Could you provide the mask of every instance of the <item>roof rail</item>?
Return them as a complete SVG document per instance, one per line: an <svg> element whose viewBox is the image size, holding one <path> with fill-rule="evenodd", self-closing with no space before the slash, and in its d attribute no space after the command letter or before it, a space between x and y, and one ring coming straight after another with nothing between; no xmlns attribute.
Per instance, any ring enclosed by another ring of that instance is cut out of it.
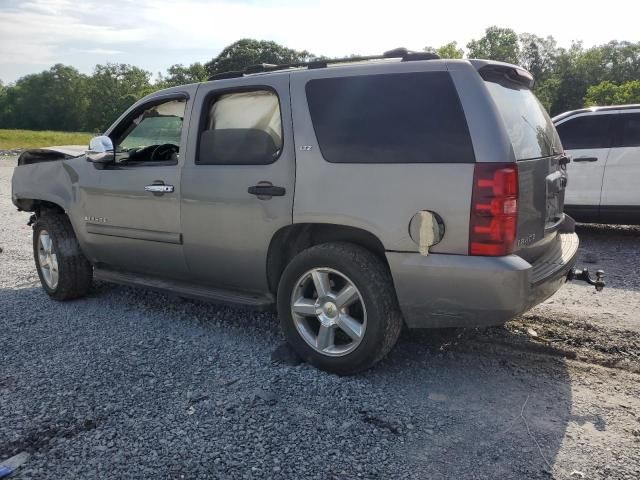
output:
<svg viewBox="0 0 640 480"><path fill-rule="evenodd" d="M587 107L579 109L564 112L551 118L554 123L574 116L579 114L586 113L600 112L615 111L636 110L640 110L640 104L628 104L626 105L618 105L596 106Z"/></svg>
<svg viewBox="0 0 640 480"><path fill-rule="evenodd" d="M272 72L305 67L308 69L327 68L329 64L347 63L395 58L399 58L404 61L432 60L441 58L437 54L429 52L411 51L405 48L397 48L383 53L382 55L366 56L356 56L332 59L325 59L321 58L307 62L298 62L286 64L268 64L264 63L250 66L241 71L229 71L213 75L208 78L209 81L240 77L257 73Z"/></svg>

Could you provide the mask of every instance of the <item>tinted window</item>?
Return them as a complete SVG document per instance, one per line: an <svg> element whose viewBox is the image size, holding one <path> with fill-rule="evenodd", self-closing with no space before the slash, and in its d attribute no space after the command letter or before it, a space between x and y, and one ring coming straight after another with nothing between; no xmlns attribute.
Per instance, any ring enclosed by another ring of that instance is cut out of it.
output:
<svg viewBox="0 0 640 480"><path fill-rule="evenodd" d="M517 160L523 160L550 156L562 152L558 135L549 116L534 94L527 87L505 80L500 82L492 81L486 81L487 87L502 117Z"/></svg>
<svg viewBox="0 0 640 480"><path fill-rule="evenodd" d="M576 149L585 149L608 148L610 145L610 124L612 115L588 115L574 118L566 121L556 127L561 139L564 148L569 150Z"/></svg>
<svg viewBox="0 0 640 480"><path fill-rule="evenodd" d="M281 114L277 95L273 91L261 90L226 94L215 98L206 113L206 124L201 134L197 164L269 164L276 160L280 153L283 144Z"/></svg>
<svg viewBox="0 0 640 480"><path fill-rule="evenodd" d="M633 114L620 114L618 117L621 123L621 133L619 142L616 142L615 146L626 147L640 146L640 113L635 113Z"/></svg>
<svg viewBox="0 0 640 480"><path fill-rule="evenodd" d="M405 163L474 162L474 155L465 117L456 91L448 72L423 72L418 73L358 76L311 80L306 87L307 98L312 121L322 155L327 161L337 163Z"/></svg>

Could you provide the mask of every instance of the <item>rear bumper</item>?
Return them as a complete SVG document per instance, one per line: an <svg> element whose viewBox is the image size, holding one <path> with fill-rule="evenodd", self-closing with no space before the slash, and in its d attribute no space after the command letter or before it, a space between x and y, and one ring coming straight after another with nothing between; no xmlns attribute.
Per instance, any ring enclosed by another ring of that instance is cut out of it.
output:
<svg viewBox="0 0 640 480"><path fill-rule="evenodd" d="M407 325L412 328L471 327L499 325L540 303L555 293L566 281L568 273L574 267L578 246L578 237L574 232L557 235L556 246L532 265L517 255L501 257L479 257L456 255L430 254L426 256L415 253L387 252L386 256L391 270L399 303Z"/></svg>

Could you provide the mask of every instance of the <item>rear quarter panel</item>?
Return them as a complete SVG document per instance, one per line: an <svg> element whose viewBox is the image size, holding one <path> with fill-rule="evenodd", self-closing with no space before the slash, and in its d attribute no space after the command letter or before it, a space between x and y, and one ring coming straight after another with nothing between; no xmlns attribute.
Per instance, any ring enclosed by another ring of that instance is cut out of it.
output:
<svg viewBox="0 0 640 480"><path fill-rule="evenodd" d="M451 65L449 61L418 61L420 62L386 63L367 66L329 68L301 72L291 76L292 101L296 151L296 192L294 204L294 223L326 223L352 226L366 230L377 236L387 251L418 251L417 246L409 236L409 224L413 215L420 210L430 210L439 214L445 222L445 236L439 244L430 249L435 253L468 254L468 225L474 163L376 164L349 164L329 163L322 157L309 112L305 89L306 83L312 79L358 75L438 71L448 71ZM459 62L450 73L459 94L468 124L477 161L497 161L511 154L509 141L505 141L487 116L498 115L492 103L486 99L488 94L474 68L467 62ZM476 77L468 81L469 74ZM498 135L499 142L492 141Z"/></svg>

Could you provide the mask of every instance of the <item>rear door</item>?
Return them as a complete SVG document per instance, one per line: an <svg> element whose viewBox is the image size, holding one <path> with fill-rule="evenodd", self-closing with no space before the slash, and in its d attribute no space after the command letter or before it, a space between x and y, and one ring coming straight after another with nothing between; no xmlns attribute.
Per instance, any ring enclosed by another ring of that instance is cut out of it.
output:
<svg viewBox="0 0 640 480"><path fill-rule="evenodd" d="M613 142L605 168L601 199L601 208L602 214L608 217L620 217L620 221L627 221L623 217L636 217L640 219L640 168L640 109L636 111L621 111L616 117L614 129Z"/></svg>
<svg viewBox="0 0 640 480"><path fill-rule="evenodd" d="M556 126L564 148L572 160L568 167L569 181L566 192L565 202L569 210L575 209L577 213L587 216L596 216L600 205L602 185L605 168L610 151L612 123L616 115L609 112L597 112L593 113L580 114L558 122Z"/></svg>
<svg viewBox="0 0 640 480"><path fill-rule="evenodd" d="M185 254L192 278L199 283L219 288L264 293L268 291L266 270L268 249L273 235L284 226L291 224L294 192L295 164L289 95L289 73L283 73L211 82L200 86L194 107L193 124L189 139L189 156L183 168L181 187L182 194L181 217Z"/></svg>

